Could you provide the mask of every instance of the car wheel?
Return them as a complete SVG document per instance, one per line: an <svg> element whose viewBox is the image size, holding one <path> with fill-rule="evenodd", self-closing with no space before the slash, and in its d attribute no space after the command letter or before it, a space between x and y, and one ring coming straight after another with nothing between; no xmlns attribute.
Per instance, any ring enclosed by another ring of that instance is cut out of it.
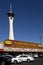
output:
<svg viewBox="0 0 43 65"><path fill-rule="evenodd" d="M27 62L29 62L29 59L27 59Z"/></svg>
<svg viewBox="0 0 43 65"><path fill-rule="evenodd" d="M17 60L15 60L14 62L16 65L17 61Z"/></svg>

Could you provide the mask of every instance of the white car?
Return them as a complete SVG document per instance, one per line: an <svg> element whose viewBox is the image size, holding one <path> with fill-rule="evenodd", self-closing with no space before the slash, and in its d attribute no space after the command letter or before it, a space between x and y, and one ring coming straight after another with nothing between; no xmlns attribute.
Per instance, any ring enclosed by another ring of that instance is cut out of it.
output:
<svg viewBox="0 0 43 65"><path fill-rule="evenodd" d="M19 63L23 61L29 61L27 62L32 61L34 61L34 57L33 57L30 55L23 54L16 56L16 57L11 59L11 63Z"/></svg>
<svg viewBox="0 0 43 65"><path fill-rule="evenodd" d="M38 57L38 54L34 54L34 57Z"/></svg>

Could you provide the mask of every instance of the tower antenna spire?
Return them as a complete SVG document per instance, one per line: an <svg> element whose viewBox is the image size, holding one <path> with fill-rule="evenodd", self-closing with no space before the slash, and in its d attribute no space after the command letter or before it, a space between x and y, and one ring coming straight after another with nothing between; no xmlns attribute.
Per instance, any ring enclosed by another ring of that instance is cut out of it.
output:
<svg viewBox="0 0 43 65"><path fill-rule="evenodd" d="M10 13L12 13L12 4L10 4Z"/></svg>

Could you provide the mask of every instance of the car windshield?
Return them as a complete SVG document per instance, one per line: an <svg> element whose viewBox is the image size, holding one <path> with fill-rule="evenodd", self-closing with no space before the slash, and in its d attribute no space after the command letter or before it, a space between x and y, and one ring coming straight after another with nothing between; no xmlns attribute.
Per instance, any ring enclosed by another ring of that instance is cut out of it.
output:
<svg viewBox="0 0 43 65"><path fill-rule="evenodd" d="M5 55L8 57L13 58L13 56L9 55Z"/></svg>
<svg viewBox="0 0 43 65"><path fill-rule="evenodd" d="M22 57L29 57L27 56L19 56Z"/></svg>

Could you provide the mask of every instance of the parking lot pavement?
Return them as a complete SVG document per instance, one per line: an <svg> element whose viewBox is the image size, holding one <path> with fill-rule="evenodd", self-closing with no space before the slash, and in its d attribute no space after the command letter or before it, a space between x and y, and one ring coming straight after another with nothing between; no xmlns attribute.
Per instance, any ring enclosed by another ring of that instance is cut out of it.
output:
<svg viewBox="0 0 43 65"><path fill-rule="evenodd" d="M20 64L13 64L7 63L4 65L43 65L43 58L35 58L35 60L31 62L23 62Z"/></svg>
<svg viewBox="0 0 43 65"><path fill-rule="evenodd" d="M43 58L35 58L35 61L36 65L43 65Z"/></svg>

